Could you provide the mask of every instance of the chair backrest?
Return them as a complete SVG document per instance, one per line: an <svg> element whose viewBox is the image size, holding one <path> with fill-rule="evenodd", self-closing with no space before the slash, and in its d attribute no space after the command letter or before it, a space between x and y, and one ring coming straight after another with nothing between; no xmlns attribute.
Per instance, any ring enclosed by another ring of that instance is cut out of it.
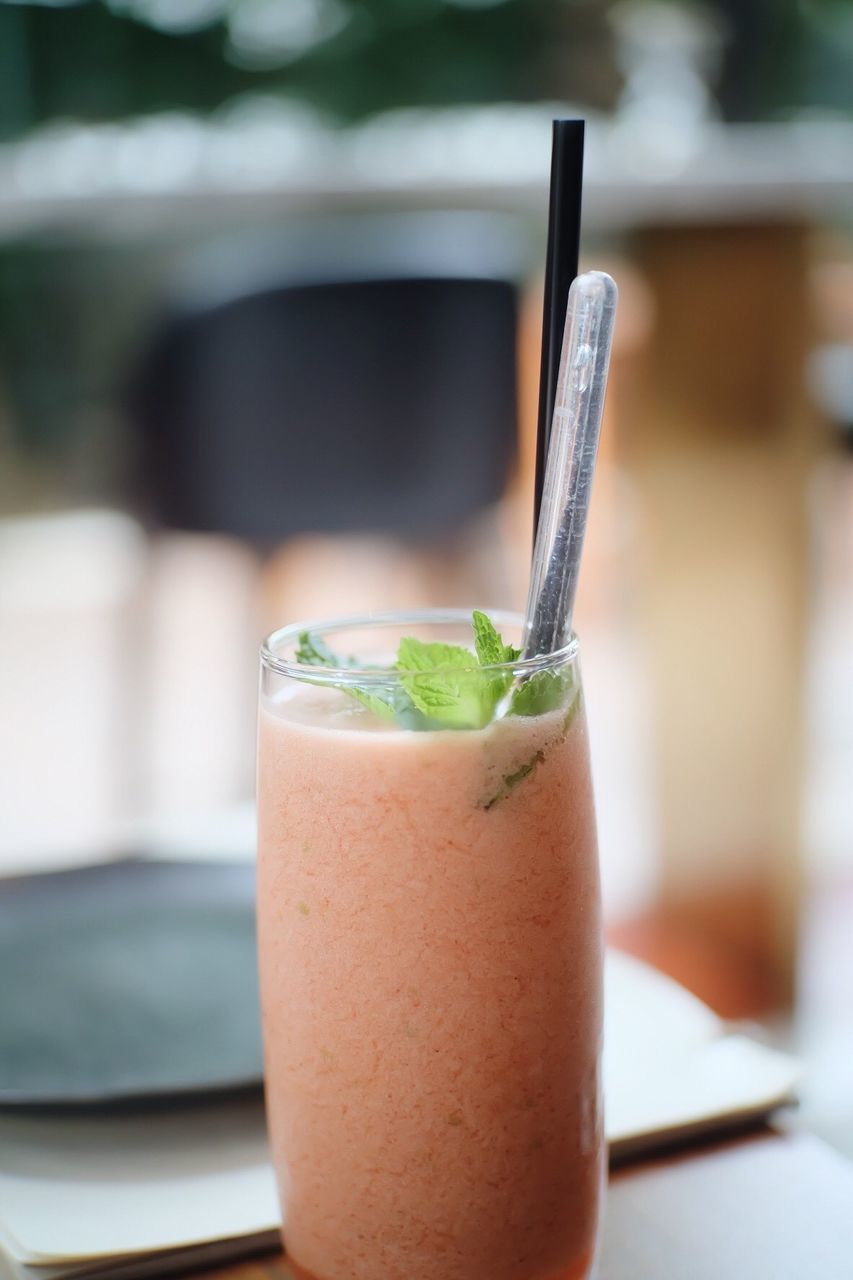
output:
<svg viewBox="0 0 853 1280"><path fill-rule="evenodd" d="M158 522L174 528L232 533L264 546L302 532L380 531L426 542L456 529L502 494L514 458L517 440L517 287L508 279L432 275L278 284L177 312L164 322L134 373L128 407L140 447L146 503Z"/></svg>

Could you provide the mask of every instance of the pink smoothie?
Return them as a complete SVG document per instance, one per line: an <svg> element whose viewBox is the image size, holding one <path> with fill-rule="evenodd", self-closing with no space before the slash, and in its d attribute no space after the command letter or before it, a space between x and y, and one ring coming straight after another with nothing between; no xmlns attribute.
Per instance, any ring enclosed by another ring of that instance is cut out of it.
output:
<svg viewBox="0 0 853 1280"><path fill-rule="evenodd" d="M338 691L294 684L291 697L262 707L259 752L259 940L269 1125L282 1198L285 1243L299 1274L317 1280L581 1280L589 1272L596 1238L603 1154L599 1069L602 1018L599 883L586 728L582 708L568 723L565 710L533 718L511 717L478 731L409 732L381 727Z"/></svg>

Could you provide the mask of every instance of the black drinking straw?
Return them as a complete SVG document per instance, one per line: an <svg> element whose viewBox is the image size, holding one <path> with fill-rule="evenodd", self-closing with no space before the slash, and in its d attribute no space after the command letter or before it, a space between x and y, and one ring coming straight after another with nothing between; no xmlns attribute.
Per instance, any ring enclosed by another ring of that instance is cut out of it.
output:
<svg viewBox="0 0 853 1280"><path fill-rule="evenodd" d="M562 340L570 287L578 273L584 140L584 120L560 119L553 122L552 153L542 344L534 499L534 539L539 520L548 450L557 388Z"/></svg>

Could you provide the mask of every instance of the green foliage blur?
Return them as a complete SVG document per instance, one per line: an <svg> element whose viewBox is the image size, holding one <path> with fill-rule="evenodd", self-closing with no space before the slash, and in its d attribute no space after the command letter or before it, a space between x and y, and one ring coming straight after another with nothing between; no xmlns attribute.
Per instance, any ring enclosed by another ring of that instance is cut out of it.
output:
<svg viewBox="0 0 853 1280"><path fill-rule="evenodd" d="M54 118L107 121L174 108L208 113L244 93L276 93L305 102L341 122L354 121L391 107L553 99L569 100L605 110L615 106L621 83L609 18L618 0L29 0L0 0L0 139L12 139ZM716 0L700 6L696 0L662 0L713 14L724 32L723 62L717 87L724 118L768 119L807 107L853 110L850 67L853 56L853 2L849 0Z"/></svg>
<svg viewBox="0 0 853 1280"><path fill-rule="evenodd" d="M275 92L307 103L340 121L353 121L393 106L523 100L564 93L572 79L579 79L586 99L605 107L617 83L613 69L591 76L576 64L581 49L607 53L607 4L565 4L549 0L343 0L181 0L87 0L60 6L0 2L0 136L8 139L55 117L101 122L166 109L187 109L205 114L244 92ZM199 20L185 29L163 29L168 7L174 15L194 8ZM567 37L565 18L572 15L576 52ZM564 45L557 76L552 53Z"/></svg>

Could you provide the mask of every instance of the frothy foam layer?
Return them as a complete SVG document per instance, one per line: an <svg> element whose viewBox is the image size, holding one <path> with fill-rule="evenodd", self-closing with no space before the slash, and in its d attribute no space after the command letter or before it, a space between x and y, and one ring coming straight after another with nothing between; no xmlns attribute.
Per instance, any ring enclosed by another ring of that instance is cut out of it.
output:
<svg viewBox="0 0 853 1280"><path fill-rule="evenodd" d="M313 685L292 681L289 687L282 690L268 706L270 713L294 723L321 729L348 729L365 732L385 731L396 728L392 722L385 721L340 689L332 686Z"/></svg>

